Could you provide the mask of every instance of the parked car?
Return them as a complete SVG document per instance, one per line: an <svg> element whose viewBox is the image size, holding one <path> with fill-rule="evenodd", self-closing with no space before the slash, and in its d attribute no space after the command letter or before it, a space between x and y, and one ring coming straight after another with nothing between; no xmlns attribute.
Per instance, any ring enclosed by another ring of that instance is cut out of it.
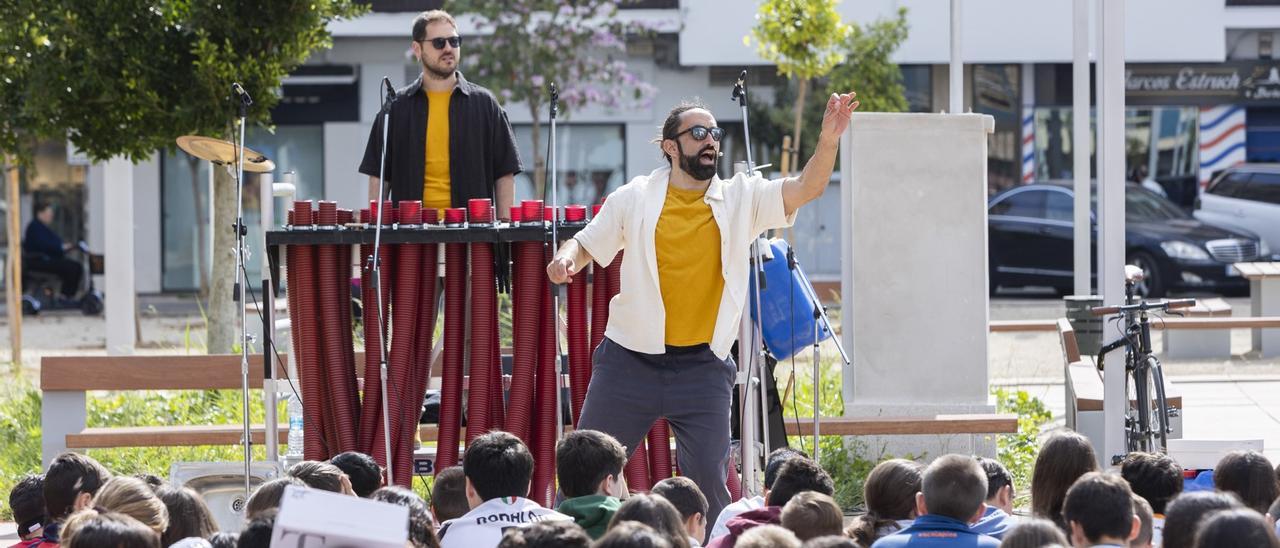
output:
<svg viewBox="0 0 1280 548"><path fill-rule="evenodd" d="M1217 292L1243 292L1248 282L1231 266L1234 262L1254 260L1270 252L1257 236L1247 231L1219 227L1195 219L1167 199L1129 183L1125 193L1126 215L1126 261L1143 269L1147 278L1138 290L1146 297L1160 297L1172 290L1205 290ZM1051 182L1025 185L1001 193L989 201L989 270L990 288L993 293L998 287L1049 286L1066 295L1073 290L1073 191L1068 184ZM1097 238L1096 223L1093 230L1095 243Z"/></svg>
<svg viewBox="0 0 1280 548"><path fill-rule="evenodd" d="M1219 226L1238 228L1257 233L1272 251L1280 250L1280 164L1243 164L1228 169L1216 176L1194 204L1194 217Z"/></svg>

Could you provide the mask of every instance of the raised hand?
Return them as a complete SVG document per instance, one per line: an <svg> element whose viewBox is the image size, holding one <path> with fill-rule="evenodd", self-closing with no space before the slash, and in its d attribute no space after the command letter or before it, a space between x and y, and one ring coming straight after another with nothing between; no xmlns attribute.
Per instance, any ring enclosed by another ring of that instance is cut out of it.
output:
<svg viewBox="0 0 1280 548"><path fill-rule="evenodd" d="M850 122L852 113L860 104L856 99L856 91L845 94L831 94L823 116L821 129L822 133L838 138L847 128Z"/></svg>

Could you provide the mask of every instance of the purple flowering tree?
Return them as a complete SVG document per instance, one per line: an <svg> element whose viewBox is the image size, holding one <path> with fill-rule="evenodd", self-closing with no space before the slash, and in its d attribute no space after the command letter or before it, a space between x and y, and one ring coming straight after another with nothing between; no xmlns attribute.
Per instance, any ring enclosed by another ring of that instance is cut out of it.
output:
<svg viewBox="0 0 1280 548"><path fill-rule="evenodd" d="M540 195L545 187L546 173L541 123L548 117L549 84L553 82L559 87L560 115L568 117L575 110L591 104L611 109L646 107L657 90L626 69L626 37L651 32L646 25L619 19L616 1L596 0L579 0L569 3L557 0L515 0L500 2L489 0L465 0L450 6L455 14L475 16L480 38L467 44L471 50L465 57L476 80L494 91L500 101L509 108L516 103L525 105L534 121L532 128L534 163L533 178L536 192Z"/></svg>

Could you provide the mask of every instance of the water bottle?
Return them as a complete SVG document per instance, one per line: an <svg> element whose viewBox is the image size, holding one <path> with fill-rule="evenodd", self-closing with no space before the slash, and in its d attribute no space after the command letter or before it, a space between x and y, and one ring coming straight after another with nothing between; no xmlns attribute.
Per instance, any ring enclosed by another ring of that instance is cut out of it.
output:
<svg viewBox="0 0 1280 548"><path fill-rule="evenodd" d="M287 406L288 422L289 424L287 446L287 456L294 456L299 457L303 454L304 438L304 419L302 401L296 396L291 394L286 397L288 401Z"/></svg>

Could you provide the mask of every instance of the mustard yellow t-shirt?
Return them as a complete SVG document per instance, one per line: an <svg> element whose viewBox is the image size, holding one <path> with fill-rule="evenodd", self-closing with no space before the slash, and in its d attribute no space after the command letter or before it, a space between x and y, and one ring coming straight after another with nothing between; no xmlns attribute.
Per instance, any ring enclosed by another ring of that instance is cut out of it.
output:
<svg viewBox="0 0 1280 548"><path fill-rule="evenodd" d="M452 91L426 92L428 100L428 109L426 139L423 202L424 207L442 209L451 207L451 190L449 156L449 104Z"/></svg>
<svg viewBox="0 0 1280 548"><path fill-rule="evenodd" d="M691 191L669 186L655 231L656 257L660 289L666 314L665 331L665 344L673 346L687 346L709 343L712 339L724 287L720 249L721 245L720 230L712 215L710 207L704 200L704 190Z"/></svg>

